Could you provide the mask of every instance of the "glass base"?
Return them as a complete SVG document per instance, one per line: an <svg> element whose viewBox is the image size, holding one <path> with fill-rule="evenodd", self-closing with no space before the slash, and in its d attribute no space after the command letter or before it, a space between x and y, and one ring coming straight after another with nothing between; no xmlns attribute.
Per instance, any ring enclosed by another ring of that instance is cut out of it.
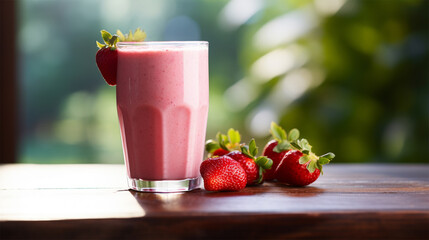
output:
<svg viewBox="0 0 429 240"><path fill-rule="evenodd" d="M132 178L128 178L128 185L130 189L142 192L162 192L166 193L171 192L178 192L189 191L200 188L201 181L200 177L181 180L147 180Z"/></svg>

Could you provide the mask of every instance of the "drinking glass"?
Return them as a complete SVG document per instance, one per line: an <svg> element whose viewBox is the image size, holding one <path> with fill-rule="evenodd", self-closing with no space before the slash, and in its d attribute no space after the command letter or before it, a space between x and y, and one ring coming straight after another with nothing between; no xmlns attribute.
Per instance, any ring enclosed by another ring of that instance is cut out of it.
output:
<svg viewBox="0 0 429 240"><path fill-rule="evenodd" d="M168 192L189 191L199 187L201 182L199 167L203 158L208 111L208 42L202 41L182 41L178 42L121 42L117 43L118 55L117 84L116 90L117 96L117 106L125 164L127 168L129 187L134 190L148 192Z"/></svg>

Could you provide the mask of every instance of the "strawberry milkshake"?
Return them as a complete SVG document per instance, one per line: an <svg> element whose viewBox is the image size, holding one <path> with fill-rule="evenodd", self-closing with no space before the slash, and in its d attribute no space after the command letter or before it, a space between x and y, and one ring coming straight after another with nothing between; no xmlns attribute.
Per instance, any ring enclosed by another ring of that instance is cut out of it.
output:
<svg viewBox="0 0 429 240"><path fill-rule="evenodd" d="M118 42L117 47L118 53L117 82L117 105L125 162L128 171L129 187L139 191L164 192L188 191L199 187L200 183L199 167L203 158L206 127L208 110L208 42Z"/></svg>

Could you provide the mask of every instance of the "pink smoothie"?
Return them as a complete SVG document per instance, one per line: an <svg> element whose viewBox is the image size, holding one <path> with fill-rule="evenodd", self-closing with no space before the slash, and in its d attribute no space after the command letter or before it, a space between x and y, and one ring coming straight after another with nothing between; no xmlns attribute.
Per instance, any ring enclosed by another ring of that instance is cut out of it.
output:
<svg viewBox="0 0 429 240"><path fill-rule="evenodd" d="M203 157L208 108L208 47L206 42L200 42L192 44L181 43L165 45L160 42L148 42L131 46L118 45L117 100L117 106L125 161L129 177L144 180L179 180L199 177L199 167Z"/></svg>

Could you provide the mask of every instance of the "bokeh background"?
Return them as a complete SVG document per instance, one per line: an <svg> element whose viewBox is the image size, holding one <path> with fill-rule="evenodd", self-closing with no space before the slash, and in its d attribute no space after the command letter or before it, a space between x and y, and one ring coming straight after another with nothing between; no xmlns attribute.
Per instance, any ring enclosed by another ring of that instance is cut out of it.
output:
<svg viewBox="0 0 429 240"><path fill-rule="evenodd" d="M428 162L429 151L428 26L429 1L417 0L204 0L141 0L19 0L17 4L18 28L18 61L20 128L19 162L32 163L122 163L123 159L115 101L115 88L105 84L95 64L96 40L101 41L99 30L104 29L113 32L119 29L126 31L140 27L147 32L148 40L205 40L210 42L210 108L207 133L207 138L214 138L217 131L225 132L230 126L239 130L247 141L254 136L261 149L270 138L268 130L271 121L276 121L286 129L299 128L312 145L315 153L336 152L335 162Z"/></svg>

